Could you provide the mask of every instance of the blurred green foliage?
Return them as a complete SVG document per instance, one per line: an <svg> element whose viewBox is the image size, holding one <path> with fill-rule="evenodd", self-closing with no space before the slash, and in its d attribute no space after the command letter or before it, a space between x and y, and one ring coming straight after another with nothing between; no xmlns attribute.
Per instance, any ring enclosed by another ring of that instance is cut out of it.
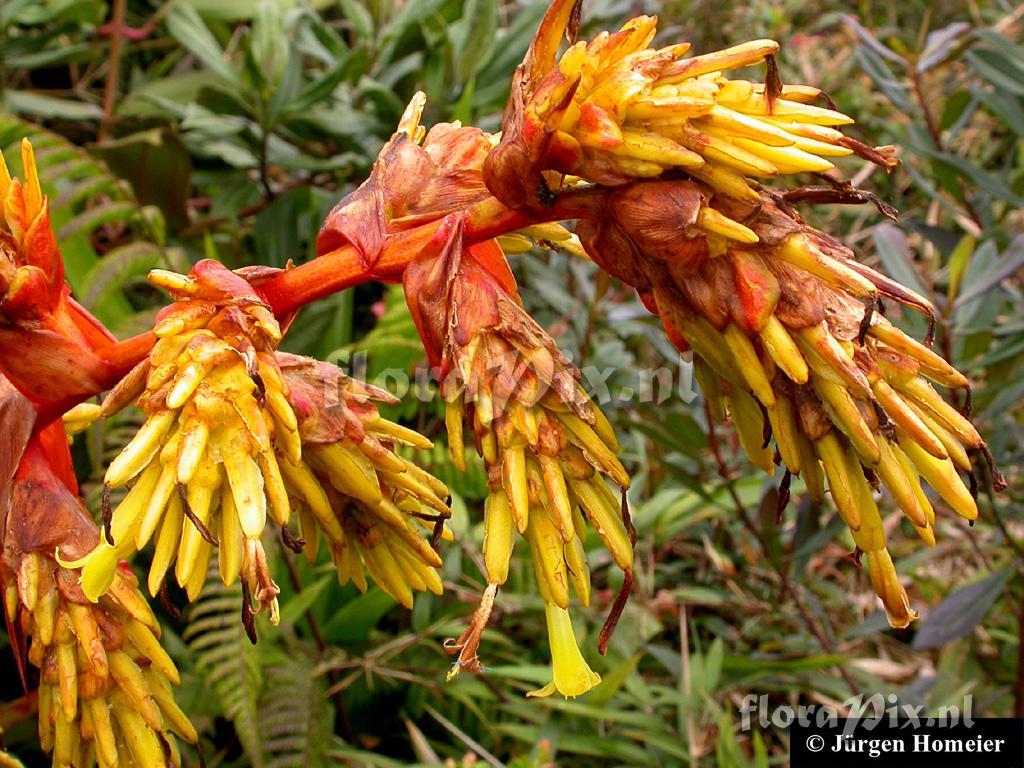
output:
<svg viewBox="0 0 1024 768"><path fill-rule="evenodd" d="M931 710L972 698L973 715L1023 715L1024 549L1021 402L1024 395L1024 141L1024 11L1004 2L852 3L753 0L728 7L704 0L596 0L586 4L584 32L617 24L633 12L660 12L664 39L691 39L697 52L767 35L783 41L782 78L821 85L858 123L857 136L899 147L903 166L887 177L853 160L843 172L902 211L894 224L871 208L811 209L806 216L936 303L940 316L938 345L975 380L974 412L1011 487L982 501L982 520L970 531L951 514L942 516L936 550L897 543L896 562L924 619L903 632L889 630L833 510L814 508L795 485L794 500L780 525L775 519L776 487L742 460L732 435L720 426L713 444L701 400L689 388L688 369L632 294L598 278L592 265L545 252L514 260L526 304L584 369L612 398L608 406L635 478L631 499L638 533L638 584L606 658L596 655L596 631L619 584L596 537L588 542L596 595L578 634L605 683L580 701L524 699L522 693L549 678L542 613L529 566L517 560L483 645L488 675L443 682L449 663L441 641L459 634L484 583L479 554L484 474L479 462L461 477L449 467L443 444L424 460L453 487L457 541L445 551L446 597L421 596L410 614L381 592L338 587L328 563L291 562L284 547L277 554L283 623L249 646L236 616L237 596L211 585L181 620L163 612L165 642L184 673L180 701L197 722L208 766L429 765L785 765L788 734L776 729L739 730L738 707L748 693L768 695L772 704L834 703L879 692ZM9 152L25 134L34 141L73 289L80 300L121 335L147 328L162 299L144 280L155 265L178 269L211 254L234 266L308 260L319 224L332 204L363 178L414 89L429 94L427 122L458 119L496 130L510 78L543 12L544 3L489 0L149 0L6 0L0 7L0 146ZM289 350L352 364L364 360L369 378L422 366L422 353L399 290L367 285L305 308L288 337ZM124 443L132 415L91 431L75 448L87 498L96 503L102 464ZM43 765L12 674L3 676L0 716L7 747L28 765ZM397 414L433 437L443 432L436 403L410 396ZM636 370L670 370L674 391L639 402ZM110 22L120 8L126 25L117 57ZM920 335L914 317L894 318Z"/></svg>

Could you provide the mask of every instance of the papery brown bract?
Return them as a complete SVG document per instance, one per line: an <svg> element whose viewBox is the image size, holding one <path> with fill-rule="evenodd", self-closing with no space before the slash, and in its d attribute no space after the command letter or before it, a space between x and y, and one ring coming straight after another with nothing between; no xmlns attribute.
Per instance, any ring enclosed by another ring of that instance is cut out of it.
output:
<svg viewBox="0 0 1024 768"><path fill-rule="evenodd" d="M327 217L317 239L317 254L322 255L347 244L355 245L369 278L396 279L409 258L391 259L389 250L415 253L435 232L428 226L454 211L461 211L490 196L482 180L481 165L491 146L490 139L480 129L444 123L433 126L420 145L412 135L418 127L418 120L409 130L396 133L381 151L367 180L338 204ZM423 224L422 235L415 229Z"/></svg>

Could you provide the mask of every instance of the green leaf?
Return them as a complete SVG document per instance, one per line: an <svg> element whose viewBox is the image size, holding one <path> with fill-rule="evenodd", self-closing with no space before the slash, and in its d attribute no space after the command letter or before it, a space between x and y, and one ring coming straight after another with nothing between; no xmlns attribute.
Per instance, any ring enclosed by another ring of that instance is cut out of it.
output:
<svg viewBox="0 0 1024 768"><path fill-rule="evenodd" d="M71 120L94 120L101 119L103 115L102 109L97 105L85 102L59 98L29 91L11 89L3 92L3 101L7 110L14 114L27 114L45 118Z"/></svg>
<svg viewBox="0 0 1024 768"><path fill-rule="evenodd" d="M905 64L905 59L897 53L879 41L876 36L861 24L853 15L839 15L840 20L851 29L866 49L870 50L875 56L896 64Z"/></svg>
<svg viewBox="0 0 1024 768"><path fill-rule="evenodd" d="M987 294L1006 279L1019 271L1024 265L1024 235L1017 235L997 261L981 275L971 281L970 286L965 288L955 304L957 308Z"/></svg>
<svg viewBox="0 0 1024 768"><path fill-rule="evenodd" d="M189 621L183 635L207 686L219 700L226 715L231 721L253 768L265 768L264 747L259 708L264 682L257 649L250 642L239 618L239 609L242 599L240 584L236 581L232 587L223 587L214 568L198 598L189 611Z"/></svg>
<svg viewBox="0 0 1024 768"><path fill-rule="evenodd" d="M462 17L451 29L451 40L456 56L455 78L457 82L466 82L486 65L492 52L497 29L498 17L498 0L469 0L462 5Z"/></svg>
<svg viewBox="0 0 1024 768"><path fill-rule="evenodd" d="M91 150L104 160L113 172L130 183L137 199L143 204L157 206L173 229L185 227L189 222L188 199L191 188L192 162L190 155L176 134L168 128L155 128L96 144Z"/></svg>
<svg viewBox="0 0 1024 768"><path fill-rule="evenodd" d="M72 45L65 45L7 57L6 64L13 69L29 70L50 67L64 63L86 61L95 53L95 46L87 43Z"/></svg>
<svg viewBox="0 0 1024 768"><path fill-rule="evenodd" d="M340 5L345 17L349 22L359 41L368 45L374 41L375 34L373 17L364 4L356 0L340 0Z"/></svg>
<svg viewBox="0 0 1024 768"><path fill-rule="evenodd" d="M974 237L966 234L960 241L954 249L949 258L948 263L949 276L948 281L947 297L949 301L953 301L957 298L961 282L968 269L977 243Z"/></svg>
<svg viewBox="0 0 1024 768"><path fill-rule="evenodd" d="M289 598L280 611L280 621L287 625L293 625L299 622L305 613L319 598L328 586L336 580L335 574L328 574L310 585L304 586L303 590Z"/></svg>
<svg viewBox="0 0 1024 768"><path fill-rule="evenodd" d="M976 49L967 52L965 57L975 71L998 90L1018 95L1024 95L1024 70L1017 66L997 52L983 49Z"/></svg>
<svg viewBox="0 0 1024 768"><path fill-rule="evenodd" d="M396 605L395 600L378 588L372 588L366 594L360 595L349 601L333 615L330 621L323 629L325 638L335 644L344 644L364 642L383 616Z"/></svg>
<svg viewBox="0 0 1024 768"><path fill-rule="evenodd" d="M266 84L273 86L278 83L285 71L288 59L288 43L278 2L271 0L263 0L256 5L256 10L251 29L251 54Z"/></svg>
<svg viewBox="0 0 1024 768"><path fill-rule="evenodd" d="M917 115L917 107L911 98L907 88L873 49L863 46L858 46L855 51L856 57L862 68L896 108L909 115Z"/></svg>
<svg viewBox="0 0 1024 768"><path fill-rule="evenodd" d="M637 654L622 661L609 671L602 674L602 683L587 697L587 702L591 707L596 709L607 705L634 672L643 655Z"/></svg>
<svg viewBox="0 0 1024 768"><path fill-rule="evenodd" d="M334 713L327 697L323 677L317 674L313 663L308 657L299 653L292 653L278 662L267 665L264 677L264 686L258 712L260 730L264 740L264 758L266 768L325 768L328 764L327 754L333 730Z"/></svg>
<svg viewBox="0 0 1024 768"><path fill-rule="evenodd" d="M948 152L941 152L929 146L917 146L920 152L945 164L970 181L972 185L980 188L990 195L1019 207L1024 207L1024 197L1014 191L1000 176L981 168L968 159Z"/></svg>
<svg viewBox="0 0 1024 768"><path fill-rule="evenodd" d="M793 673L817 670L840 665L847 663L848 657L840 655L831 655L809 656L792 659L779 659L760 656L738 656L728 654L724 656L722 670L727 674L762 674Z"/></svg>
<svg viewBox="0 0 1024 768"><path fill-rule="evenodd" d="M1002 593L1007 582L1014 572L1014 567L1006 567L975 583L954 592L948 596L932 610L921 624L913 640L913 649L920 651L934 649L968 634L982 621Z"/></svg>
<svg viewBox="0 0 1024 768"><path fill-rule="evenodd" d="M880 259L887 273L899 282L924 296L928 296L931 292L923 284L915 268L905 233L894 225L887 223L881 223L874 230L874 243Z"/></svg>
<svg viewBox="0 0 1024 768"><path fill-rule="evenodd" d="M965 35L972 30L972 25L965 22L954 22L941 29L933 31L927 37L924 48L918 59L916 68L919 73L923 73L937 66L947 59L956 49Z"/></svg>
<svg viewBox="0 0 1024 768"><path fill-rule="evenodd" d="M163 250L149 242L136 242L112 249L92 267L86 275L78 297L79 301L105 324L113 325L122 320L125 314L111 298L120 296L125 286L132 280L143 281L150 270L160 265L164 258Z"/></svg>
<svg viewBox="0 0 1024 768"><path fill-rule="evenodd" d="M287 104L284 111L290 113L299 113L331 97L338 85L347 80L351 72L350 65L351 53L346 53L334 66L320 77L307 84L292 101Z"/></svg>
<svg viewBox="0 0 1024 768"><path fill-rule="evenodd" d="M172 7L166 21L169 33L202 63L208 69L231 84L242 86L237 73L224 56L224 52L196 9L190 5L182 2L177 2Z"/></svg>
<svg viewBox="0 0 1024 768"><path fill-rule="evenodd" d="M444 0L418 0L414 2L408 2L401 5L398 11L381 32L378 44L377 62L379 66L385 67L393 61L396 48L403 37L418 26L424 19L437 13L443 4Z"/></svg>

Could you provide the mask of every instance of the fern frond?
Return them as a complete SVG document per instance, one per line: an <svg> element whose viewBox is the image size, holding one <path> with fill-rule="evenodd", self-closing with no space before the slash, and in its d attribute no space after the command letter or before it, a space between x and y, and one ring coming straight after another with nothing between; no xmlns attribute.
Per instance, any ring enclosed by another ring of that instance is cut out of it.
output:
<svg viewBox="0 0 1024 768"><path fill-rule="evenodd" d="M327 765L327 751L333 731L333 710L327 697L323 676L317 675L312 658L299 652L284 655L264 665L264 689L259 711L267 768L302 768Z"/></svg>
<svg viewBox="0 0 1024 768"><path fill-rule="evenodd" d="M188 626L183 635L206 685L216 695L225 717L231 721L251 765L255 768L265 768L263 734L259 706L265 683L261 669L259 651L249 642L241 622L239 607L243 604L239 582L224 588L214 565L198 599L189 609Z"/></svg>

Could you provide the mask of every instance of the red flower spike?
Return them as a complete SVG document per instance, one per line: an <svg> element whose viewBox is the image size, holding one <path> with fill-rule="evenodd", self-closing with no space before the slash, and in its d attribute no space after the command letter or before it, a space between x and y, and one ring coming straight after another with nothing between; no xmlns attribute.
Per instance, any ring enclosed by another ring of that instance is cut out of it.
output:
<svg viewBox="0 0 1024 768"><path fill-rule="evenodd" d="M98 351L111 344L112 338L97 320L70 298L70 291L65 283L61 255L51 227L47 200L42 194L31 147L26 140L22 146L25 183L10 178L0 158L0 312L0 367L16 387L37 404L75 403L102 390L116 379L118 372Z"/></svg>

